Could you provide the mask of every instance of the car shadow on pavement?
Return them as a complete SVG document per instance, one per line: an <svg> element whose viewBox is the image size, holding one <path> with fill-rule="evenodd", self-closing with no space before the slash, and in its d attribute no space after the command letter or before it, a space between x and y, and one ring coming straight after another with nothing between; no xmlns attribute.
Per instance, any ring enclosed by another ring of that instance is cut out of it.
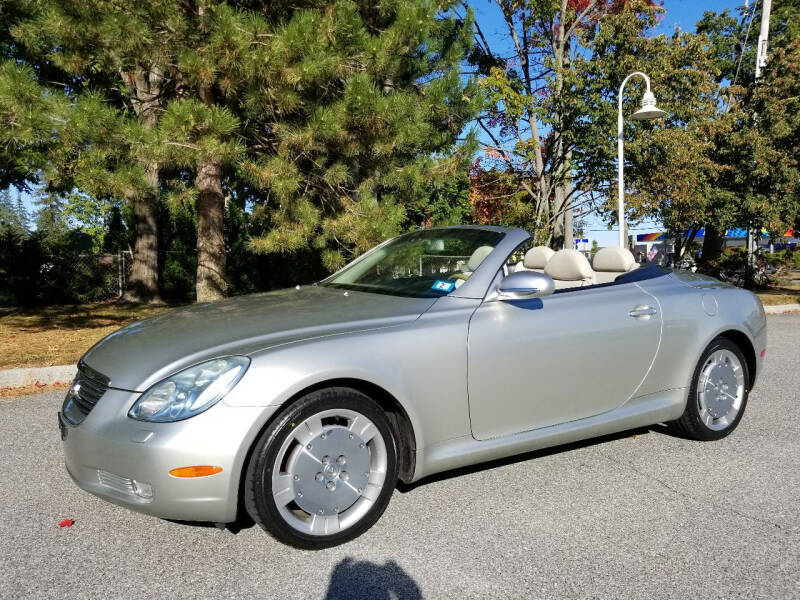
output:
<svg viewBox="0 0 800 600"><path fill-rule="evenodd" d="M391 599L406 600L422 600L423 596L419 585L392 559L381 565L368 561L357 561L352 558L348 557L338 563L332 571L327 591L324 600L345 600L354 599L387 600Z"/></svg>
<svg viewBox="0 0 800 600"><path fill-rule="evenodd" d="M399 482L397 488L402 493L410 492L421 486L462 476L544 457L602 444L617 440L646 434L652 431L669 435L673 435L666 427L653 426L638 428L604 436L571 443L515 455L504 458L447 471L429 476L410 484Z"/></svg>

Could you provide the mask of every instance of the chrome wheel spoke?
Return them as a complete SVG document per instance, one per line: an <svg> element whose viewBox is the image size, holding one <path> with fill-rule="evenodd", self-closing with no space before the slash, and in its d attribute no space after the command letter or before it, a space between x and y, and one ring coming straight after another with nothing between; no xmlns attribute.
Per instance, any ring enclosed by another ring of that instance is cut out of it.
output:
<svg viewBox="0 0 800 600"><path fill-rule="evenodd" d="M323 432L322 420L316 415L303 422L298 429L296 434L299 442L305 445L309 444Z"/></svg>
<svg viewBox="0 0 800 600"><path fill-rule="evenodd" d="M272 486L273 492L273 497L277 506L281 507L285 506L294 499L295 495L293 481L291 475L280 475L273 478L273 482Z"/></svg>
<svg viewBox="0 0 800 600"><path fill-rule="evenodd" d="M374 503L377 499L380 493L382 486L377 485L372 483L370 483L363 489L362 496L368 500Z"/></svg>
<svg viewBox="0 0 800 600"><path fill-rule="evenodd" d="M349 430L361 438L362 442L367 443L379 432L373 423L361 415L350 423Z"/></svg>
<svg viewBox="0 0 800 600"><path fill-rule="evenodd" d="M373 437L378 434L378 429L373 423L369 422L358 434L364 443L367 443L371 441Z"/></svg>
<svg viewBox="0 0 800 600"><path fill-rule="evenodd" d="M315 535L327 535L338 532L340 529L340 523L338 513L337 515L323 516L315 515L311 517L310 526L310 532Z"/></svg>

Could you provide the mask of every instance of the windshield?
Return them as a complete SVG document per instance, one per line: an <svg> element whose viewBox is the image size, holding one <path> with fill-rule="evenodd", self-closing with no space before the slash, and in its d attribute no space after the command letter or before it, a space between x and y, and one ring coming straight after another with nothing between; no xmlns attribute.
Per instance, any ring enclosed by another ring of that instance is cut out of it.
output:
<svg viewBox="0 0 800 600"><path fill-rule="evenodd" d="M421 230L397 237L359 261L353 263L322 285L354 290L412 297L438 297L449 294L463 284L504 237L503 233L478 229L455 228Z"/></svg>

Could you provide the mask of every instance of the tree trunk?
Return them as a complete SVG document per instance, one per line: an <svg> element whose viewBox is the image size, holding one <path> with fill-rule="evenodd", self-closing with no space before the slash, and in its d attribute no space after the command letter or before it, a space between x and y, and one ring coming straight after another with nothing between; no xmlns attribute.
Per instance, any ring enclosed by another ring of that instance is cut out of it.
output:
<svg viewBox="0 0 800 600"><path fill-rule="evenodd" d="M561 170L556 179L556 185L554 193L555 203L553 217L554 242L552 246L555 250L574 247L573 206L573 187L571 170L572 158L572 152L570 149L566 154L563 160L558 161ZM557 150L561 150L560 144Z"/></svg>
<svg viewBox="0 0 800 600"><path fill-rule="evenodd" d="M566 188L567 196L564 217L564 228L565 248L574 248L574 229L573 225L574 219L574 212L572 204L572 185L570 181Z"/></svg>
<svg viewBox="0 0 800 600"><path fill-rule="evenodd" d="M552 215L553 221L551 225L553 233L551 247L555 250L559 250L567 247L567 240L565 234L565 223L563 211L565 202L565 189L563 183L556 182L553 195L554 199Z"/></svg>
<svg viewBox="0 0 800 600"><path fill-rule="evenodd" d="M706 224L702 249L702 263L707 264L711 261L717 260L721 256L723 241L724 241L719 229L715 226Z"/></svg>
<svg viewBox="0 0 800 600"><path fill-rule="evenodd" d="M148 164L144 169L150 193L143 194L135 192L128 198L133 211L135 237L131 271L126 288L120 300L124 302L159 304L163 302L160 296L158 282L158 188L159 168L157 164Z"/></svg>
<svg viewBox="0 0 800 600"><path fill-rule="evenodd" d="M225 276L226 262L224 235L224 199L221 181L222 172L221 165L214 161L201 161L196 168L195 185L198 192L197 207L197 245L198 259L196 283L197 302L206 302L219 300L225 296L226 286Z"/></svg>
<svg viewBox="0 0 800 600"><path fill-rule="evenodd" d="M160 165L149 157L139 157L139 163L144 172L147 185L147 191L133 191L127 198L131 204L133 212L135 237L131 275L121 301L130 302L162 303L158 285L158 210ZM157 125L158 114L161 104L161 87L163 76L160 68L154 64L146 69L137 67L130 71L119 71L136 114L145 128L151 130Z"/></svg>
<svg viewBox="0 0 800 600"><path fill-rule="evenodd" d="M554 202L551 225L553 232L552 248L556 250L573 247L573 243L570 220L570 231L567 233L567 212L571 212L571 181L570 164L571 152L565 152L563 133L565 128L563 119L559 110L554 113L554 129L553 134L555 141L552 151L554 188L553 198ZM570 58L569 41L566 36L565 21L568 4L568 0L562 0L556 32L556 37L553 50L555 67L554 71L555 81L554 99L557 107L563 93L564 72L569 69ZM570 208L566 208L569 202Z"/></svg>

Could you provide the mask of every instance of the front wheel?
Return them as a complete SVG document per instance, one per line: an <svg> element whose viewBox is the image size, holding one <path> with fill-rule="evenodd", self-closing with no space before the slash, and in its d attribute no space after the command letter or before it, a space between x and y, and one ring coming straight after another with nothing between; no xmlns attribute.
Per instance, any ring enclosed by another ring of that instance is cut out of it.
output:
<svg viewBox="0 0 800 600"><path fill-rule="evenodd" d="M670 425L680 433L694 439L707 441L720 439L731 433L738 425L743 415L748 399L749 372L746 360L740 348L728 338L717 337L706 349L700 359L694 373L684 414Z"/></svg>
<svg viewBox="0 0 800 600"><path fill-rule="evenodd" d="M349 388L330 388L311 393L288 407L270 424L257 441L246 472L245 504L252 519L281 541L304 549L319 549L343 543L358 536L374 524L388 505L397 477L396 445L390 424L381 408L367 396Z"/></svg>

